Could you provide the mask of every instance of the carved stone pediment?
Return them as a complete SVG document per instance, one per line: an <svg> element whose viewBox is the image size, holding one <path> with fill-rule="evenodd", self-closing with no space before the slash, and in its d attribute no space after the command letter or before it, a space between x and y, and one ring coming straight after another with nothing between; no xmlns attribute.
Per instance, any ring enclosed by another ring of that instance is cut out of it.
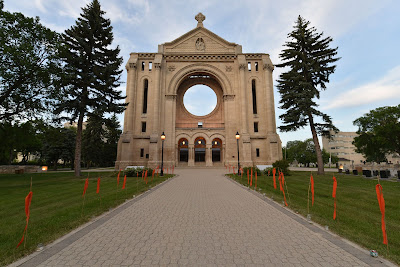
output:
<svg viewBox="0 0 400 267"><path fill-rule="evenodd" d="M241 54L241 46L234 43L230 43L207 29L203 27L198 27L185 34L171 42L163 43L165 44L160 45L161 52L166 55L171 54L200 54L204 53L209 54L237 54L239 50Z"/></svg>

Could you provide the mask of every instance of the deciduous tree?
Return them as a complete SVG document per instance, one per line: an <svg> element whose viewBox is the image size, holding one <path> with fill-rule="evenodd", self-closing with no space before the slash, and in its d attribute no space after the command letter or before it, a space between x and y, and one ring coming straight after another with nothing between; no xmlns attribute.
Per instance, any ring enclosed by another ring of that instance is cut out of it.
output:
<svg viewBox="0 0 400 267"><path fill-rule="evenodd" d="M10 121L20 118L25 119L39 116L50 108L55 94L60 76L60 66L58 54L59 50L60 39L60 35L43 26L40 22L38 17L34 18L27 17L20 13L12 13L2 10L3 6L2 0L0 3L0 120L5 120Z"/></svg>
<svg viewBox="0 0 400 267"><path fill-rule="evenodd" d="M367 161L380 162L386 161L386 155L392 153L396 153L400 155L400 105L396 106L392 106L382 107L372 110L368 113L354 121L353 124L358 127L358 132L359 136L354 138L353 144L356 146L356 152L363 154Z"/></svg>
<svg viewBox="0 0 400 267"><path fill-rule="evenodd" d="M283 120L283 125L279 127L282 132L295 131L308 125L310 126L315 148L318 165L318 174L324 174L323 159L322 154L318 139L318 134L322 134L325 130L332 129L337 131L332 122L331 117L317 109L318 105L315 100L320 98L320 91L326 89L326 85L329 81L329 76L334 72L336 67L333 63L340 59L336 57L338 48L330 48L329 46L332 41L332 37L327 37L323 38L323 33L318 33L314 27L310 27L310 22L299 16L292 32L288 34L289 41L285 42L286 49L279 55L283 62L276 66L288 69L279 76L277 88L281 95L280 106L286 112L279 117ZM319 117L321 121L315 119Z"/></svg>

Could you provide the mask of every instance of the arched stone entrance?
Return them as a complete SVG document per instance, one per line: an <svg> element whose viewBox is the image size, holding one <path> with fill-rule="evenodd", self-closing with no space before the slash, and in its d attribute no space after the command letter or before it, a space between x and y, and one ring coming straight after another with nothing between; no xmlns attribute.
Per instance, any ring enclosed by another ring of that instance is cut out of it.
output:
<svg viewBox="0 0 400 267"><path fill-rule="evenodd" d="M185 138L181 138L178 143L178 160L180 164L185 163L187 165L189 158L189 144L187 139Z"/></svg>
<svg viewBox="0 0 400 267"><path fill-rule="evenodd" d="M206 159L206 142L205 138L201 137L197 137L195 140L194 145L194 162L197 163L204 163L205 165Z"/></svg>
<svg viewBox="0 0 400 267"><path fill-rule="evenodd" d="M214 138L212 142L212 162L214 163L218 163L223 161L222 156L222 140L218 138Z"/></svg>

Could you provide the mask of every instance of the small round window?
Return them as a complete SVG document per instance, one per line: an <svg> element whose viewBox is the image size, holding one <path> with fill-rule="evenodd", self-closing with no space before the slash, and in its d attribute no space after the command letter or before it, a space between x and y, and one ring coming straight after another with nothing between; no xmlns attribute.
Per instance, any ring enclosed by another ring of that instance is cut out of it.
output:
<svg viewBox="0 0 400 267"><path fill-rule="evenodd" d="M183 102L185 107L187 111L196 116L204 116L209 114L216 108L217 102L217 97L214 91L209 87L205 85L198 84L191 87L186 91L183 98Z"/></svg>

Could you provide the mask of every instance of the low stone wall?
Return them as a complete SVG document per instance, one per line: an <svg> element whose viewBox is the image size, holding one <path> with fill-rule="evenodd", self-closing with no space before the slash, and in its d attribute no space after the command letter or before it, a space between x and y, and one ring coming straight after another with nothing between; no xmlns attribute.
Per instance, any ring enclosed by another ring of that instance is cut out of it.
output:
<svg viewBox="0 0 400 267"><path fill-rule="evenodd" d="M0 165L0 173L3 174L7 174L26 173L35 173L42 172L41 167L42 166L26 165Z"/></svg>

